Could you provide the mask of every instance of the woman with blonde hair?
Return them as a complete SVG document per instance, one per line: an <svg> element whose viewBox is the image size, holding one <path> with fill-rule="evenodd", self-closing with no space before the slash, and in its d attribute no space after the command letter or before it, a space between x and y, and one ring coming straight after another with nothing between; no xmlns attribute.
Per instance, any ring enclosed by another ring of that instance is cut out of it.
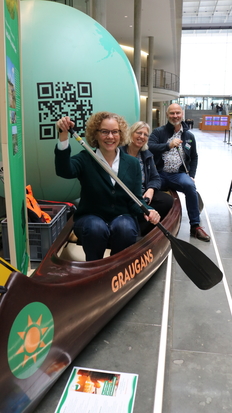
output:
<svg viewBox="0 0 232 413"><path fill-rule="evenodd" d="M142 194L148 205L155 209L161 217L161 221L165 217L172 206L173 202L173 198L167 193L160 191L161 181L155 165L152 153L148 150L148 146L147 144L149 136L150 128L148 124L142 121L138 121L131 126L127 134L126 144L120 148L126 153L138 159L140 164L142 180ZM148 222L141 222L141 232L143 236L153 228Z"/></svg>
<svg viewBox="0 0 232 413"><path fill-rule="evenodd" d="M68 139L68 131L75 126L67 115L58 120L57 125L59 132L59 139L55 151L55 163L57 175L67 179L77 178L80 182L81 186L80 202L74 214L74 232L80 241L85 252L87 261L102 259L106 248L111 248L111 256L137 242L138 229L137 219L145 221L149 220L154 226L160 219L158 212L149 207L150 211L149 217L143 214L141 209L88 152L84 150L71 157L71 150ZM92 115L87 121L85 135L90 147L95 148L96 154L103 162L107 163L130 190L146 205L141 192L141 174L139 162L118 149L119 145L124 145L128 127L123 117L109 112L99 112Z"/></svg>

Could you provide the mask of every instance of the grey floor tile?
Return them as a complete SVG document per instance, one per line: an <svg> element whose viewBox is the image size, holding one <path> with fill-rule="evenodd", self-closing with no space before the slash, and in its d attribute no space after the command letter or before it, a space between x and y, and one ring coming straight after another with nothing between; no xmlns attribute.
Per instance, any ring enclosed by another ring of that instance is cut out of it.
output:
<svg viewBox="0 0 232 413"><path fill-rule="evenodd" d="M230 413L232 410L232 356L217 355L209 353L178 352L172 351L170 359L170 363L167 367L168 372L163 405L163 413L220 413L225 412Z"/></svg>
<svg viewBox="0 0 232 413"><path fill-rule="evenodd" d="M173 348L178 350L199 351L228 354L232 354L232 320L224 289L221 283L210 290L204 291L200 290L187 280L180 283L176 283L174 287L174 293L173 302L174 304L172 324L173 336Z"/></svg>
<svg viewBox="0 0 232 413"><path fill-rule="evenodd" d="M232 257L230 258L222 259L222 260L224 271L228 285L230 289L230 293L232 296Z"/></svg>
<svg viewBox="0 0 232 413"><path fill-rule="evenodd" d="M220 254L221 258L231 258L232 256L232 233L230 232L218 232L216 233L215 234L216 240Z"/></svg>

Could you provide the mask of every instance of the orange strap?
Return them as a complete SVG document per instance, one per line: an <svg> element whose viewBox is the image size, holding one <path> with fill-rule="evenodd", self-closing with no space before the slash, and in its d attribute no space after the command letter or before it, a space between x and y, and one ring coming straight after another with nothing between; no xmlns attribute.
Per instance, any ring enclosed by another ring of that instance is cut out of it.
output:
<svg viewBox="0 0 232 413"><path fill-rule="evenodd" d="M52 218L46 212L42 211L39 205L33 195L31 185L27 185L26 188L26 199L27 207L35 213L36 213L39 218L41 218L41 222L45 222L48 223L50 222Z"/></svg>

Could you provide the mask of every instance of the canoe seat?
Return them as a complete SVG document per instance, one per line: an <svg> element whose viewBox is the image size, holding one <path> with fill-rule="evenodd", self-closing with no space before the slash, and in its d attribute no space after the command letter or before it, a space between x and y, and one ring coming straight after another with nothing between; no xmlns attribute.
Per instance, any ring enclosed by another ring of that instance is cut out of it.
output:
<svg viewBox="0 0 232 413"><path fill-rule="evenodd" d="M60 258L69 260L74 261L86 261L84 252L82 246L80 242L72 230L67 241L61 249L58 254ZM110 249L106 249L104 256L104 258L109 257L110 255L111 250Z"/></svg>
<svg viewBox="0 0 232 413"><path fill-rule="evenodd" d="M82 246L80 242L76 236L72 230L67 241L61 249L58 254L59 258L75 261L86 261L84 252ZM104 254L104 258L109 257L111 252L112 251L108 248L107 247ZM140 235L137 239L138 242L142 238Z"/></svg>

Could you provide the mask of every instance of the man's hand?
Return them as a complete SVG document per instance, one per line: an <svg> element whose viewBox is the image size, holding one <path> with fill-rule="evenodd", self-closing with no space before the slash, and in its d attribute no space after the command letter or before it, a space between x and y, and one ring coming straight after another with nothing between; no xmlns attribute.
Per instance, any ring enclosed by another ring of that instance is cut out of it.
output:
<svg viewBox="0 0 232 413"><path fill-rule="evenodd" d="M175 147L179 147L183 141L182 140L178 138L174 138L169 144L170 149L171 149Z"/></svg>
<svg viewBox="0 0 232 413"><path fill-rule="evenodd" d="M144 193L143 198L148 198L149 200L149 202L145 201L148 203L149 206L154 195L154 189L152 188L150 188Z"/></svg>

